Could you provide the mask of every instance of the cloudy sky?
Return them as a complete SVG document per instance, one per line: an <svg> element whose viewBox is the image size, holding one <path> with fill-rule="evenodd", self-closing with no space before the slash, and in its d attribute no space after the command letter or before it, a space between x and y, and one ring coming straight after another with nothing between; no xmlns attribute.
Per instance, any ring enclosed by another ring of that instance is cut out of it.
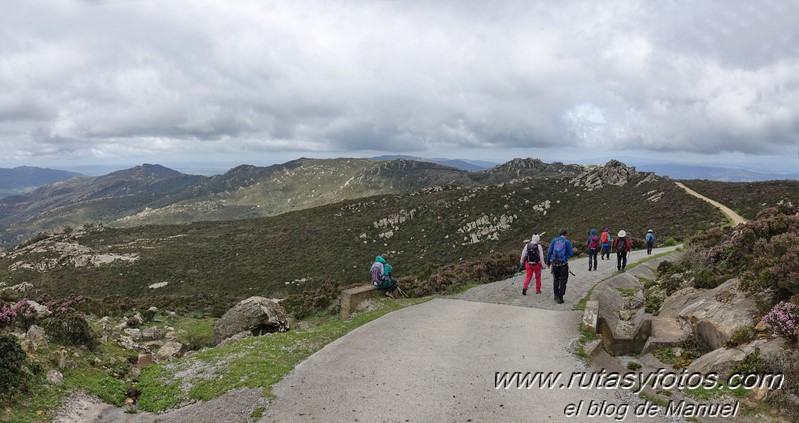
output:
<svg viewBox="0 0 799 423"><path fill-rule="evenodd" d="M516 156L571 162L620 157L734 166L787 173L799 165L799 0L727 1L585 1L243 0L9 0L0 15L0 167L197 162L268 164L296 158L397 154L504 161Z"/></svg>

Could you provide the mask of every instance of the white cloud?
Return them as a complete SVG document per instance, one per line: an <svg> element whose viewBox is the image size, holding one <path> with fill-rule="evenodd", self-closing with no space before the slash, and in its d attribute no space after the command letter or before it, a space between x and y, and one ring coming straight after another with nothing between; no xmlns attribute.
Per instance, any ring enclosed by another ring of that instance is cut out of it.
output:
<svg viewBox="0 0 799 423"><path fill-rule="evenodd" d="M734 152L774 155L799 143L799 81L798 32L791 19L799 10L796 2L753 3L612 1L527 2L315 1L70 1L29 0L6 5L0 23L0 163L35 157L118 158L185 152L215 154L279 151L327 154L369 150L420 152L435 150L573 147L623 151L630 148L693 153Z"/></svg>

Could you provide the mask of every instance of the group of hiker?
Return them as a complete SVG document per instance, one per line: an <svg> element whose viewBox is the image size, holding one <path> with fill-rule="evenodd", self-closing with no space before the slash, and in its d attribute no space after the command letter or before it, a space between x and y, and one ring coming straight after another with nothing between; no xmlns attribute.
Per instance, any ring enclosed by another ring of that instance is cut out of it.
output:
<svg viewBox="0 0 799 423"><path fill-rule="evenodd" d="M542 270L551 269L553 281L554 300L560 304L564 303L564 297L570 271L568 265L568 258L574 256L574 251L567 228L559 229L558 236L551 241L545 255L540 241L541 234L533 234L530 240L526 241L520 257L520 270L522 265L526 268L526 274L521 295L526 295L531 281L535 277L536 294L541 294L541 280ZM597 255L603 260L610 260L611 252L615 251L617 260L616 266L618 271L625 271L627 263L627 256L633 247L625 230L620 230L615 239L611 235L610 228L605 228L601 235L597 235L596 229L590 229L586 244L588 255L588 271L597 271ZM395 292L398 288L397 281L391 276L392 266L388 263L386 254L377 255L370 269L370 275L373 285L380 289L384 289L387 296L395 298ZM647 254L651 255L655 239L653 230L649 229L645 237L647 248Z"/></svg>
<svg viewBox="0 0 799 423"><path fill-rule="evenodd" d="M523 264L526 270L526 275L521 295L526 295L533 276L535 276L536 295L541 293L541 273L543 269L552 268L554 299L558 304L563 304L569 273L568 258L574 256L574 250L571 242L568 238L569 234L568 230L564 228L559 231L558 236L551 241L545 255L540 242L540 234L534 234L522 250L520 260L520 269ZM597 235L596 229L590 229L586 245L588 252L588 271L597 271L597 256L601 254L601 260L610 260L611 252L615 250L617 258L617 270L624 272L627 264L627 256L633 247L625 230L620 230L614 241L609 228L605 228L601 235ZM649 229L645 237L647 248L647 254L651 255L655 239L653 230Z"/></svg>

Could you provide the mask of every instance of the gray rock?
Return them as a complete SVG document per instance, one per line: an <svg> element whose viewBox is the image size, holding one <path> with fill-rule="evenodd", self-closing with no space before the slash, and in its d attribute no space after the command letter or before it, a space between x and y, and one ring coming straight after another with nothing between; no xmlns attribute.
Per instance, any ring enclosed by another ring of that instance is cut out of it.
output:
<svg viewBox="0 0 799 423"><path fill-rule="evenodd" d="M128 374L129 378L135 381L138 380L141 374L141 369L138 367L132 367Z"/></svg>
<svg viewBox="0 0 799 423"><path fill-rule="evenodd" d="M137 350L138 346L133 340L130 336L119 336L116 341L117 341L118 345L128 350Z"/></svg>
<svg viewBox="0 0 799 423"><path fill-rule="evenodd" d="M146 329L141 333L141 338L148 341L153 340L158 340L164 338L164 332L156 327L150 327Z"/></svg>
<svg viewBox="0 0 799 423"><path fill-rule="evenodd" d="M674 319L690 323L693 329L710 348L717 349L723 347L726 342L736 329L745 326L751 326L753 318L758 313L755 299L750 295L739 289L739 280L732 279L711 290L701 290L690 288L678 291L664 301L658 316L665 319Z"/></svg>
<svg viewBox="0 0 799 423"><path fill-rule="evenodd" d="M51 359L56 365L60 369L65 369L67 366L67 354L66 350L62 349L61 350L55 351L51 353Z"/></svg>
<svg viewBox="0 0 799 423"><path fill-rule="evenodd" d="M161 347L156 354L155 358L157 362L169 361L173 359L181 357L186 351L186 346L178 342L168 342Z"/></svg>
<svg viewBox="0 0 799 423"><path fill-rule="evenodd" d="M282 306L264 297L252 297L238 303L221 317L214 326L213 341L215 345L227 338L243 331L248 331L257 336L267 333L288 331L289 327L288 319L285 311Z"/></svg>
<svg viewBox="0 0 799 423"><path fill-rule="evenodd" d="M128 318L126 323L128 327L135 328L140 326L144 324L144 320L140 313L136 312L132 317Z"/></svg>
<svg viewBox="0 0 799 423"><path fill-rule="evenodd" d="M149 366L154 364L153 354L149 353L140 353L138 357L137 363L136 366L140 368L143 367Z"/></svg>
<svg viewBox="0 0 799 423"><path fill-rule="evenodd" d="M137 341L141 339L141 330L132 328L127 328L123 330L123 331L135 341Z"/></svg>
<svg viewBox="0 0 799 423"><path fill-rule="evenodd" d="M224 345L228 343L238 341L253 336L252 332L248 331L243 331L225 339L218 344L219 346Z"/></svg>
<svg viewBox="0 0 799 423"><path fill-rule="evenodd" d="M47 317L52 314L50 310L45 306L31 300L25 300L36 312L36 319L42 319Z"/></svg>
<svg viewBox="0 0 799 423"><path fill-rule="evenodd" d="M56 386L60 386L62 384L63 380L63 374L56 370L50 370L47 374L46 378L48 382L52 385Z"/></svg>
<svg viewBox="0 0 799 423"><path fill-rule="evenodd" d="M32 341L41 346L45 346L48 344L46 340L46 335L44 329L36 325L31 325L27 332L27 338Z"/></svg>

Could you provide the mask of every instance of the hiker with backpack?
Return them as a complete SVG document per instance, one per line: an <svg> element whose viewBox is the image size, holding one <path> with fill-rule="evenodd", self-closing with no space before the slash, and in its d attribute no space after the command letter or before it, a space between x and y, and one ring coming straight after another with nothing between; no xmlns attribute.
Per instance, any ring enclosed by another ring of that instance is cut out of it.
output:
<svg viewBox="0 0 799 423"><path fill-rule="evenodd" d="M625 230L621 230L618 234L618 237L614 243L614 246L616 250L617 258L617 270L621 271L625 271L626 266L627 262L627 253L631 250L631 246L630 241L627 239Z"/></svg>
<svg viewBox="0 0 799 423"><path fill-rule="evenodd" d="M609 228L605 228L601 236L600 243L601 241L602 249L601 256L602 260L605 260L605 255L607 255L607 259L610 260L611 246L613 241L609 231Z"/></svg>
<svg viewBox="0 0 799 423"><path fill-rule="evenodd" d="M592 271L592 262L593 264L593 270L596 271L597 267L597 257L599 250L600 242L600 238L597 234L596 229L591 229L587 242L588 252L588 271Z"/></svg>
<svg viewBox="0 0 799 423"><path fill-rule="evenodd" d="M542 268L547 267L542 263L542 259L544 256L542 246L539 244L540 240L540 234L534 234L531 238L530 242L526 244L521 253L520 261L520 265L524 264L526 271L526 275L522 291L522 295L527 295L527 291L533 275L535 273L536 294L541 294L541 278Z"/></svg>
<svg viewBox="0 0 799 423"><path fill-rule="evenodd" d="M649 229L646 234L645 239L647 247L647 255L651 255L655 240L655 237L652 229Z"/></svg>
<svg viewBox="0 0 799 423"><path fill-rule="evenodd" d="M571 242L567 239L568 235L568 231L564 228L559 230L559 236L553 239L549 246L545 262L552 270L554 295L555 301L559 304L563 304L569 273L568 262L568 257L573 257L574 254Z"/></svg>
<svg viewBox="0 0 799 423"><path fill-rule="evenodd" d="M377 288L386 290L386 295L392 298L396 298L394 292L398 287L397 282L390 274L392 269L391 265L387 263L385 254L376 256L375 261L371 266L370 273L371 281Z"/></svg>

